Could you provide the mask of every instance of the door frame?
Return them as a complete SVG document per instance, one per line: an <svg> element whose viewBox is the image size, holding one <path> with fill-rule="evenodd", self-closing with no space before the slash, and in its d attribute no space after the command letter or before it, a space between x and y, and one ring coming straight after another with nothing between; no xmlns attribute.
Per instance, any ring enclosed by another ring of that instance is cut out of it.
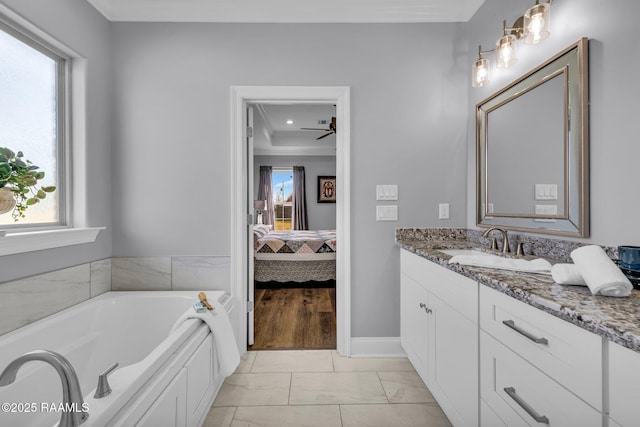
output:
<svg viewBox="0 0 640 427"><path fill-rule="evenodd" d="M248 216L254 211L247 203L248 185L254 185L247 182L248 151L246 142L247 128L246 107L248 103L294 104L299 103L324 103L336 105L337 130L336 135L336 227L338 246L336 257L336 336L337 352L343 356L351 356L351 332L350 211L350 88L346 86L231 86L231 168L232 174L231 205L231 295L235 299L236 315L236 339L241 355L247 350L248 276L248 256L249 251Z"/></svg>

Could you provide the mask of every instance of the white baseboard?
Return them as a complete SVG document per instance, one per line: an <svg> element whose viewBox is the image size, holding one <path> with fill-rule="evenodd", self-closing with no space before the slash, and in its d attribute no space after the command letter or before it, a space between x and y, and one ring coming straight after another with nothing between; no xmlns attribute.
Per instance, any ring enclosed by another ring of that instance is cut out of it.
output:
<svg viewBox="0 0 640 427"><path fill-rule="evenodd" d="M400 337L351 337L351 357L407 357L406 353L401 346Z"/></svg>

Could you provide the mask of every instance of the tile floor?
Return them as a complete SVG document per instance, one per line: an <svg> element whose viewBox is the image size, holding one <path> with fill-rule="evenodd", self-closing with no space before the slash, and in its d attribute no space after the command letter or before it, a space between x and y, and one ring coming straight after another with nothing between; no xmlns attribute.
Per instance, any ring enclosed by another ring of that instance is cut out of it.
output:
<svg viewBox="0 0 640 427"><path fill-rule="evenodd" d="M287 426L330 427L364 426L369 427L419 427L451 427L450 423L410 363L407 358L350 358L340 357L335 350L305 350L301 351L260 351L246 352L235 374L226 379L202 427L228 427L251 426L283 427Z"/></svg>

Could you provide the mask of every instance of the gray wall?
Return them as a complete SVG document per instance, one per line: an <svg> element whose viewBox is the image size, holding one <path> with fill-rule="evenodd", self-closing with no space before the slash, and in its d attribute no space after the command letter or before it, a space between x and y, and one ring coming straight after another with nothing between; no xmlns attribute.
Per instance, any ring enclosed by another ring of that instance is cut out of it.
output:
<svg viewBox="0 0 640 427"><path fill-rule="evenodd" d="M399 336L399 252L393 243L395 226L465 226L468 57L465 24L357 25L319 25L116 23L111 27L115 68L113 186L114 256L230 255L230 144L230 85L323 85L351 87L351 128L352 336ZM375 222L375 184L399 184L399 222ZM451 221L437 221L437 202L451 202Z"/></svg>
<svg viewBox="0 0 640 427"><path fill-rule="evenodd" d="M309 226L309 230L325 230L336 229L336 204L332 203L317 203L317 176L335 176L336 172L336 160L335 156L254 156L254 195L258 195L259 173L260 166L286 167L299 166L305 166L305 188L307 200L307 207Z"/></svg>
<svg viewBox="0 0 640 427"><path fill-rule="evenodd" d="M100 232L96 243L0 257L0 282L24 277L104 258L111 256L111 125L110 120L112 63L110 53L110 23L85 1L71 0L44 1L40 0L2 0L2 3L82 56L87 59L86 126L86 151L85 155L87 172L86 201L86 226L104 226L108 228Z"/></svg>
<svg viewBox="0 0 640 427"><path fill-rule="evenodd" d="M640 209L640 199L634 174L640 154L640 144L636 142L637 105L640 89L636 71L640 63L637 35L637 17L640 12L640 2L633 0L617 0L610 2L591 0L565 0L552 3L551 36L537 46L520 46L520 60L511 68L495 73L490 85L480 88L473 88L466 82L469 92L469 112L479 102L582 37L590 37L590 153L591 237L583 240L603 245L640 244L640 230L637 213ZM526 0L487 0L468 23L469 47L468 70L477 58L477 45L482 44L484 49L490 49L501 34L502 18L510 24L533 2ZM475 227L475 148L474 117L470 113L468 127L468 209L467 222L469 227Z"/></svg>

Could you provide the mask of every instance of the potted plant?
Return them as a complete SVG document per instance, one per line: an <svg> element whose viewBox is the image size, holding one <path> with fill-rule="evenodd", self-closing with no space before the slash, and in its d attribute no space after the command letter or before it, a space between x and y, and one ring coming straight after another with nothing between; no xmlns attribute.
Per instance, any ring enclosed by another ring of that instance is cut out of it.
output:
<svg viewBox="0 0 640 427"><path fill-rule="evenodd" d="M55 192L56 186L37 186L38 182L44 178L45 174L43 171L38 171L39 167L35 165L30 161L25 159L23 154L20 150L16 153L5 147L0 147L0 214L6 213L11 211L15 221L25 217L25 212L28 207L40 202L40 200L45 199L47 193Z"/></svg>

